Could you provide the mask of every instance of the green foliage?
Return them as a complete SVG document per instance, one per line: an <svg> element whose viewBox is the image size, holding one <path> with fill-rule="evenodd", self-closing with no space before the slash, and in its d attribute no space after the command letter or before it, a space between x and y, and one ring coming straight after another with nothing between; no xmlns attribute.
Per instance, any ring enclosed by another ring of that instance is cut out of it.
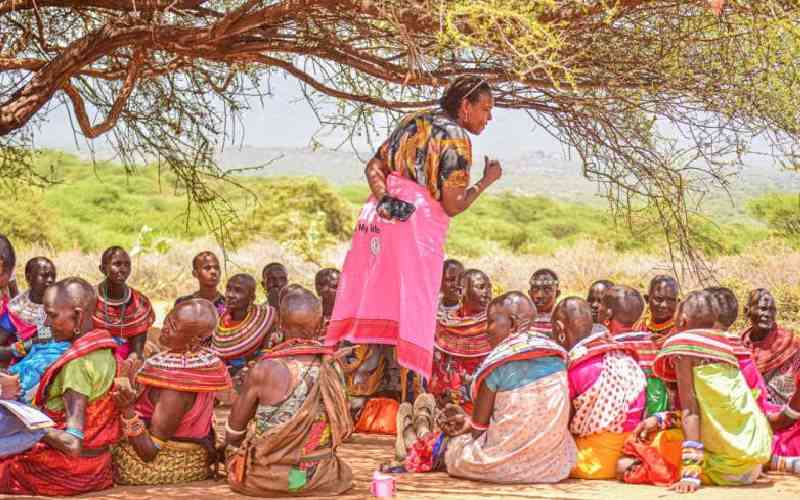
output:
<svg viewBox="0 0 800 500"><path fill-rule="evenodd" d="M775 235L786 239L795 244L800 244L800 194L786 194L770 193L751 200L747 204L748 211L756 218L764 222Z"/></svg>
<svg viewBox="0 0 800 500"><path fill-rule="evenodd" d="M522 255L551 255L560 248L572 246L582 240L594 240L619 252L634 252L651 253L662 250L665 242L663 229L650 223L652 218L641 212L632 217L630 228L624 221L617 221L604 209L583 204L563 202L541 196L533 196L506 193L498 195L484 194L466 211L451 220L446 249L448 254L473 258L491 254L499 249ZM691 223L699 249L708 257L741 254L751 243L767 238L768 232L762 228L740 222L721 223L699 217L693 217ZM368 195L368 187L347 186L341 190L343 196L359 209Z"/></svg>
<svg viewBox="0 0 800 500"><path fill-rule="evenodd" d="M5 235L13 242L24 242L28 244L48 245L58 247L63 244L63 236L51 222L56 218L56 211L45 205L43 197L39 190L23 188L6 196L4 213L0 221L0 232Z"/></svg>
<svg viewBox="0 0 800 500"><path fill-rule="evenodd" d="M275 178L260 182L256 192L259 204L244 218L234 237L234 241L243 242L257 237L268 238L276 241L310 261L320 263L322 250L335 243L347 241L352 233L355 221L353 207L335 191L326 181L315 178Z"/></svg>
<svg viewBox="0 0 800 500"><path fill-rule="evenodd" d="M187 216L185 195L171 176L160 176L156 167L142 167L131 177L119 166L103 163L94 168L71 155L54 152L37 153L38 170L58 183L44 190L25 189L7 198L9 208L0 228L21 245L39 243L62 249L99 250L116 243L146 253L164 254L179 240L189 240L207 234L206 226L193 215ZM449 254L467 257L490 255L500 250L520 255L551 255L582 240L594 240L619 252L651 252L662 249L664 244L663 229L648 223L652 218L639 213L632 217L632 229L599 207L558 201L544 197L505 193L484 195L467 211L452 220L446 249ZM348 241L358 212L370 193L365 185L347 186L335 191L326 181L316 178L248 178L237 178L250 192L231 187L225 188L226 198L240 213L232 234L234 243L240 245L257 238L271 239L311 262L320 263L322 253L331 245ZM764 221L768 228L740 221L722 223L695 217L690 225L705 256L738 255L754 242L765 239L772 233L788 241L799 242L800 216L797 197L788 195L771 195L751 200L747 209L756 218Z"/></svg>

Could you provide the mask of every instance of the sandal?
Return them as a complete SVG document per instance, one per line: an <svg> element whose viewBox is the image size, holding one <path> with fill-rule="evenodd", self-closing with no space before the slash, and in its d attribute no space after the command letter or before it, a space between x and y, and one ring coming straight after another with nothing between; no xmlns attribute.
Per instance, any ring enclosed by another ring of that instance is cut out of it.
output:
<svg viewBox="0 0 800 500"><path fill-rule="evenodd" d="M414 401L413 416L413 423L415 432L421 437L422 435L418 430L421 426L421 424L427 424L428 431L434 431L434 416L436 405L435 397L429 393L423 393Z"/></svg>
<svg viewBox="0 0 800 500"><path fill-rule="evenodd" d="M412 417L413 409L411 403L405 402L399 406L396 416L396 431L395 452L397 460L404 461L407 453L407 448L404 436L405 432L408 427L413 425L413 421Z"/></svg>

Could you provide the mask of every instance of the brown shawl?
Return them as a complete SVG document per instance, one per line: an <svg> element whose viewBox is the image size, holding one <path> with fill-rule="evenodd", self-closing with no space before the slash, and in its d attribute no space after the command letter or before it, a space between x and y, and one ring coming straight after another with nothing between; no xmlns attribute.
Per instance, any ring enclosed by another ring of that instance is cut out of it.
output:
<svg viewBox="0 0 800 500"><path fill-rule="evenodd" d="M337 447L354 431L347 400L332 356L322 354L319 378L310 390L306 399L299 411L292 419L271 429L258 438L250 433L241 446L227 459L228 482L232 490L246 495L264 497L309 496L336 496L350 489L353 477L351 467L336 456ZM304 445L314 423L323 413L328 419L331 430L331 448L314 451L311 457L303 456ZM314 473L300 491L288 492L288 471L305 460L319 460Z"/></svg>

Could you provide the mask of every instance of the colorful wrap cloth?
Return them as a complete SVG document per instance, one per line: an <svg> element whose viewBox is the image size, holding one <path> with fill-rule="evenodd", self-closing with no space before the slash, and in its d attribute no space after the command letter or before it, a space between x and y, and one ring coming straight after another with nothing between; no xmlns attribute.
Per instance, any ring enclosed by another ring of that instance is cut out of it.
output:
<svg viewBox="0 0 800 500"><path fill-rule="evenodd" d="M740 371L738 361L724 333L712 330L691 330L670 336L656 360L654 369L657 375L668 380L675 380L675 362L677 357L684 356L698 358L711 363L698 365L693 368L695 394L700 410L702 443L705 449L705 456L703 466L703 481L718 485L734 485L751 484L759 475L763 465L769 460L772 447L772 433L768 422Z"/></svg>
<svg viewBox="0 0 800 500"><path fill-rule="evenodd" d="M335 306L325 340L327 345L334 345L345 339L355 344L386 344L397 346L397 359L399 364L429 379L431 374L438 299L444 255L443 248L449 223L449 218L438 201L421 185L392 173L387 180L388 194L414 204L417 209L406 222L382 219L376 212L377 200L371 196L360 214L350 250L347 255L340 278Z"/></svg>
<svg viewBox="0 0 800 500"><path fill-rule="evenodd" d="M108 330L115 339L118 345L114 352L117 360L125 360L132 351L130 343L130 339L139 335L146 334L155 321L155 314L149 299L139 291L129 287L130 293L130 299L125 304L117 304L110 300L104 298L103 294L99 293L93 318L94 328Z"/></svg>
<svg viewBox="0 0 800 500"><path fill-rule="evenodd" d="M449 440L445 454L448 475L492 483L555 483L567 478L576 461L576 450L574 441L568 429L570 407L566 372L562 370L539 379L532 383L514 390L497 392L491 419L488 430L475 439L470 433Z"/></svg>
<svg viewBox="0 0 800 500"><path fill-rule="evenodd" d="M108 447L120 438L119 415L110 394L111 383L103 383L110 388L102 395L89 401L85 411L83 449L92 452L90 456L69 456L42 443L38 443L29 451L0 460L0 492L21 495L69 496L110 488L113 484L112 478L111 457ZM49 385L68 364L101 349L113 349L116 344L107 330L94 330L77 338L72 345L43 375L34 400L36 405L43 406L47 399ZM65 430L66 425L66 413L62 411L51 411L45 407L45 412L55 421L57 429Z"/></svg>
<svg viewBox="0 0 800 500"><path fill-rule="evenodd" d="M800 339L791 332L776 325L762 341L753 341L752 336L752 328L747 329L741 336L744 347L751 351L753 359L759 372L763 375L768 390L767 399L772 405L783 406L788 402L799 386L794 383L800 370Z"/></svg>
<svg viewBox="0 0 800 500"><path fill-rule="evenodd" d="M654 364L654 371L657 376L669 382L677 382L677 375L675 369L675 362L677 357L684 356L696 358L717 363L726 363L738 369L739 364L732 347L728 341L725 334L716 330L699 329L686 331L673 335L665 341L661 350L658 355Z"/></svg>
<svg viewBox="0 0 800 500"><path fill-rule="evenodd" d="M470 433L450 439L444 456L448 474L452 476L497 483L552 483L565 479L575 463L576 454L574 441L568 430L569 416L568 384L565 370L560 369L532 381L526 385L496 392L494 406L488 430L475 439ZM555 357L563 361L567 353L559 346L538 332L531 331L514 334L495 347L476 371L471 393L474 401L481 384L489 378L496 369L514 361L535 363L546 358ZM535 421L538 425L525 425Z"/></svg>
<svg viewBox="0 0 800 500"><path fill-rule="evenodd" d="M622 456L622 449L625 438L641 420L645 404L646 378L635 358L635 352L630 346L612 341L607 331L599 331L582 340L570 351L568 375L570 383L570 395L574 411L569 429L576 438L577 462L570 476L585 479L611 479L615 477L617 460Z"/></svg>
<svg viewBox="0 0 800 500"><path fill-rule="evenodd" d="M306 392L302 402L295 402L291 395L283 402L292 406L292 411L287 413L278 407L264 416L269 419L282 414L287 415L263 427L257 420L255 429L250 430L241 446L227 457L228 482L232 490L246 495L266 497L307 496L335 496L347 491L352 485L352 472L349 466L337 457L337 447L353 432L343 382L331 350L314 341L295 342L290 341L276 347L261 359L290 360L293 356L312 355L316 357L317 376L298 377L292 395L301 385ZM256 419L261 418L257 412Z"/></svg>
<svg viewBox="0 0 800 500"><path fill-rule="evenodd" d="M67 341L61 342L56 341L38 344L33 344L29 353L23 358L8 369L8 372L13 375L18 375L20 380L21 393L20 400L28 404L32 404L34 396L38 388L39 382L44 372L59 358L64 354L71 344Z"/></svg>
<svg viewBox="0 0 800 500"><path fill-rule="evenodd" d="M646 403L645 416L649 416L672 409L670 402L670 393L664 382L653 374L653 365L659 349L651 339L652 335L649 331L631 331L612 335L613 340L631 348L636 352L638 363L647 378Z"/></svg>
<svg viewBox="0 0 800 500"><path fill-rule="evenodd" d="M612 432L601 432L582 437L576 436L575 440L577 452L577 463L570 473L571 478L594 480L609 479L614 479L616 475L617 462L623 456L623 446L630 433Z"/></svg>
<svg viewBox="0 0 800 500"><path fill-rule="evenodd" d="M634 357L636 353L626 346L612 341L605 332L599 332L581 340L569 353L569 375L572 403L574 412L570 426L571 433L579 437L587 437L593 434L605 432L618 433L629 432L640 422L644 407L646 380Z"/></svg>
<svg viewBox="0 0 800 500"><path fill-rule="evenodd" d="M215 392L231 389L232 385L227 369L220 359L207 350L203 349L198 352L179 353L161 352L146 360L136 376L137 382L145 387L135 406L136 414L149 425L156 408L150 396L152 391L162 389L194 393L196 398L193 405L182 417L170 441L162 442L152 437L160 446L156 459L148 463L140 459L132 445L126 440L113 448L114 479L116 484L131 485L148 485L171 484L208 479L210 471L210 442Z"/></svg>
<svg viewBox="0 0 800 500"><path fill-rule="evenodd" d="M662 486L669 486L680 479L680 474L682 454L682 448L684 437L681 429L669 429L655 434L649 442L641 442L637 440L635 435L629 435L624 444L623 453L628 456L633 457L638 461L625 472L623 479L624 483L637 484L652 484Z"/></svg>
<svg viewBox="0 0 800 500"><path fill-rule="evenodd" d="M792 457L795 458L800 457L800 420L796 420L794 424L780 431L775 431L774 435L773 450L773 462L777 459ZM797 373L796 380L797 387L800 387L800 372ZM782 411L781 407L775 407L772 412Z"/></svg>
<svg viewBox="0 0 800 500"><path fill-rule="evenodd" d="M486 329L487 320L485 311L474 315L466 315L462 308L437 322L433 370L428 386L428 391L438 398L447 391L451 396L451 403L463 406L467 412L471 414L472 402L467 389L475 370L491 350Z"/></svg>
<svg viewBox="0 0 800 500"><path fill-rule="evenodd" d="M229 310L221 317L212 337L211 351L227 364L240 360L244 360L257 354L264 345L271 327L276 315L274 307L264 304L251 304L244 319L239 322L232 322Z"/></svg>

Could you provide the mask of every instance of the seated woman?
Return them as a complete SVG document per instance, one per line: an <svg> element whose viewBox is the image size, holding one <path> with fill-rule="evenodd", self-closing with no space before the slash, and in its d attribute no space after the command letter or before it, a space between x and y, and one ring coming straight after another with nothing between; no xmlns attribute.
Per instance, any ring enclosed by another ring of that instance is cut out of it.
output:
<svg viewBox="0 0 800 500"><path fill-rule="evenodd" d="M553 312L553 335L561 345L569 350L568 374L573 412L569 429L575 437L578 454L577 463L570 476L582 479L614 479L617 463L622 455L625 440L641 421L645 407L647 385L645 375L635 359L636 353L632 347L613 341L607 329L593 333L593 321L590 303L573 296L560 302Z"/></svg>
<svg viewBox="0 0 800 500"><path fill-rule="evenodd" d="M789 402L778 411L769 415L769 420L774 432L773 454L769 466L771 470L790 473L800 475L800 390L796 389ZM800 389L800 374L798 372L796 383Z"/></svg>
<svg viewBox="0 0 800 500"><path fill-rule="evenodd" d="M196 298L202 298L211 301L214 305L220 317L224 312L225 304L224 295L220 294L218 290L221 274L221 269L219 261L216 255L210 251L203 251L195 256L192 261L192 276L198 281L198 289L191 294L179 297L175 302L176 305L184 301Z"/></svg>
<svg viewBox="0 0 800 500"><path fill-rule="evenodd" d="M643 421L635 433L642 442L650 432L678 427L682 430L681 447L655 448L664 455L664 461L675 469L679 480L670 487L681 493L694 492L703 484L738 486L752 484L760 475L763 465L769 461L772 447L772 435L768 421L759 407L739 368L739 364L733 348L723 332L713 329L718 316L717 303L712 294L706 291L692 292L678 307L676 319L677 331L666 340L654 366L656 375L666 380L677 381L679 399L684 412L660 414ZM626 482L653 482L651 473L641 474L640 470L647 470L651 465L647 460L637 463L626 459L621 462L619 468ZM669 484L675 477L660 481Z"/></svg>
<svg viewBox="0 0 800 500"><path fill-rule="evenodd" d="M160 339L165 350L145 360L135 379L136 384L144 387L137 399L134 389L119 386L115 392L115 402L121 412L123 428L128 440L113 448L115 484L153 485L178 483L208 479L213 448L211 430L215 392L229 390L232 384L226 368L222 361L201 345L214 329L217 319L214 304L204 299L189 299L178 304L166 317Z"/></svg>
<svg viewBox="0 0 800 500"><path fill-rule="evenodd" d="M142 360L148 331L155 321L155 314L148 298L126 284L131 272L131 260L127 252L119 246L111 246L102 255L100 269L105 278L97 287L97 305L93 319L95 328L108 330L119 344L114 353L118 360L126 360L133 352Z"/></svg>
<svg viewBox="0 0 800 500"><path fill-rule="evenodd" d="M0 360L7 361L13 358L21 358L29 351L34 339L42 336L46 338L49 334L49 329L44 327L45 314L42 303L43 296L45 289L55 281L56 274L55 267L51 261L44 257L35 257L27 262L25 268L26 279L30 287L27 291L17 296L9 302L7 308L0 316L0 344L7 343L6 337L11 337L15 341L11 346L0 351Z"/></svg>
<svg viewBox="0 0 800 500"><path fill-rule="evenodd" d="M235 492L253 496L336 496L352 487L352 472L349 466L337 457L337 447L352 433L352 422L349 417L343 377L331 349L323 346L317 339L318 328L323 316L320 301L310 292L305 290L283 296L280 301L280 327L286 340L269 351L247 374L242 391L231 412L226 431L228 484Z"/></svg>
<svg viewBox="0 0 800 500"><path fill-rule="evenodd" d="M226 309L212 335L211 351L222 359L229 368L230 373L233 377L252 360L256 359L268 340L268 335L276 315L274 309L268 305L255 304L256 280L248 274L236 274L229 279L226 288L225 297Z"/></svg>
<svg viewBox="0 0 800 500"><path fill-rule="evenodd" d="M551 269L543 268L535 271L531 276L529 282L530 286L528 294L537 309L537 315L532 324L532 329L550 336L552 330L552 313L559 297L561 293L560 289L559 278L555 272Z"/></svg>
<svg viewBox="0 0 800 500"><path fill-rule="evenodd" d="M30 284L30 289L14 298L9 304L7 313L0 317L0 330L14 331L19 340L7 347L0 348L0 360L12 360L13 364L8 370L9 374L19 376L21 388L20 399L30 405L41 377L45 370L63 354L69 346L69 342L53 342L50 329L44 325L46 315L42 303L45 289L55 281L56 272L53 263L45 257L37 257L28 261L25 268L26 281Z"/></svg>
<svg viewBox="0 0 800 500"><path fill-rule="evenodd" d="M476 368L481 364L492 348L488 340L486 309L492 298L492 285L488 276L480 270L470 269L461 274L461 286L464 291L461 307L442 318L437 318L437 327L434 340L434 351L432 375L428 385L428 391L436 397L442 407L450 403L464 406L466 413L471 413L472 407L468 387Z"/></svg>
<svg viewBox="0 0 800 500"><path fill-rule="evenodd" d="M47 315L46 326L50 327L55 341L71 341L71 347L43 374L34 400L55 422L55 427L44 432L44 437L32 449L0 459L0 493L21 495L70 496L109 488L113 485L110 446L120 438L119 414L114 405L110 392L114 381L117 365L112 351L117 345L108 331L92 329L92 317L96 303L96 296L92 286L80 278L67 278L48 288L44 296L44 305Z"/></svg>
<svg viewBox="0 0 800 500"><path fill-rule="evenodd" d="M488 333L493 349L476 372L472 390L474 410L470 418L460 406L448 405L439 418L444 434L432 433L421 437L412 447L406 462L406 470L413 471L436 470L443 466L451 476L497 483L555 483L567 478L576 461L575 443L568 430L570 406L567 375L565 366L566 352L543 334L530 330L536 310L529 298L518 292L510 292L493 300L488 309ZM425 453L418 453L426 446Z"/></svg>

